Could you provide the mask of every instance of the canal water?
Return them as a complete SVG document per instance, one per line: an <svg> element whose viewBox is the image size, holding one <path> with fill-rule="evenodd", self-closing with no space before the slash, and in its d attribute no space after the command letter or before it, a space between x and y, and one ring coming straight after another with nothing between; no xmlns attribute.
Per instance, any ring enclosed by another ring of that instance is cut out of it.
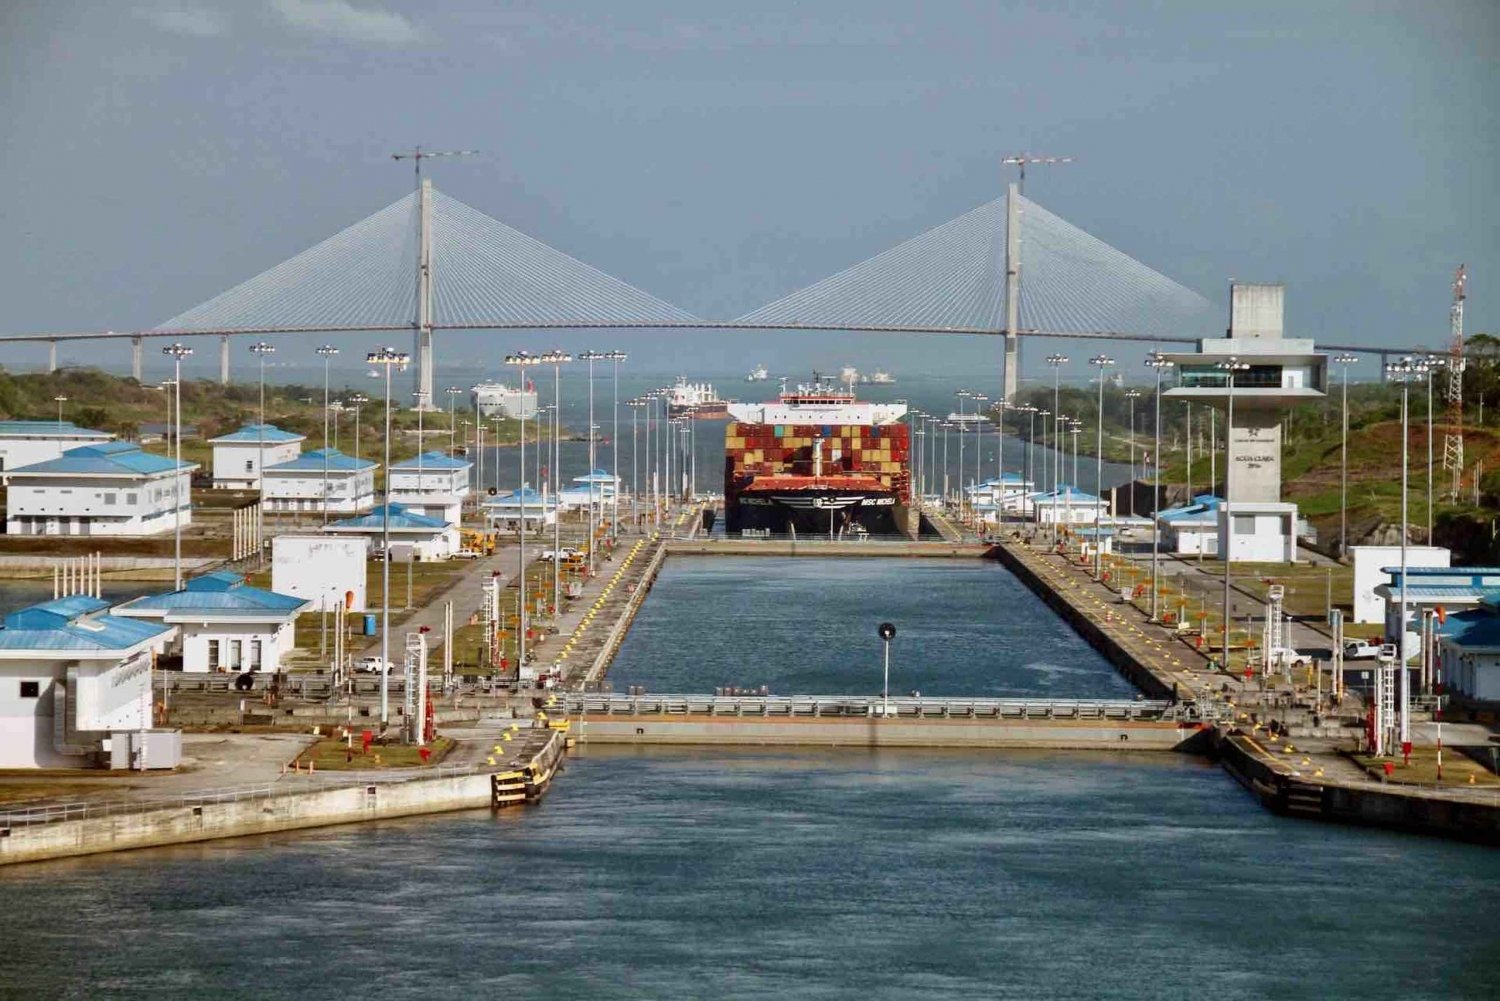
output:
<svg viewBox="0 0 1500 1001"><path fill-rule="evenodd" d="M23 998L584 998L1215 998L1492 998L1500 965L1500 852L1437 840L1273 817L1215 766L1188 756L1114 753L587 748L575 753L541 805L495 815L480 811L1 869L0 996ZM899 691L1108 696L1124 691L1115 673L998 566L960 561L672 559L621 654L616 687L631 676L656 691L768 682L774 690L878 691L878 621L898 623L891 673Z"/></svg>
<svg viewBox="0 0 1500 1001"><path fill-rule="evenodd" d="M0 957L0 993L10 997L223 998L379 997L404 998L1070 998L1492 998L1500 959L1500 852L1429 839L1288 820L1265 813L1218 769L1189 757L1103 754L591 749L575 757L541 806L498 815L476 812L0 870L0 908L10 916Z"/></svg>
<svg viewBox="0 0 1500 1001"><path fill-rule="evenodd" d="M619 693L641 685L650 693L701 693L727 686L755 689L766 685L772 694L879 695L883 684L882 645L876 632L886 620L898 627L891 658L891 693L956 696L1075 698L1134 697L1134 687L999 563L974 559L825 559L806 557L673 557L668 560L609 671L608 680Z"/></svg>

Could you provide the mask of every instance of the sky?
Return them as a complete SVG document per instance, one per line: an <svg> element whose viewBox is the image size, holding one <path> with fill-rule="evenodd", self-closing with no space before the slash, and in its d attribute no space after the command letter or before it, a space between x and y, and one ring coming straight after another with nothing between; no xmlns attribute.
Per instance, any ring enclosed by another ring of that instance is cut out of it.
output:
<svg viewBox="0 0 1500 1001"><path fill-rule="evenodd" d="M410 192L412 174L389 156L401 148L478 149L481 156L429 164L434 183L456 199L701 317L733 318L997 197L1014 175L998 161L1010 153L1068 155L1074 162L1030 171L1026 194L1051 211L1219 303L1231 279L1286 282L1288 335L1367 344L1445 343L1452 271L1469 265L1468 330L1499 328L1500 5L1488 0L1401 2L894 2L571 0L503 4L485 0L12 0L0 6L0 183L0 292L6 333L150 327L285 259ZM930 335L684 332L588 334L439 333L439 360L494 374L505 351L622 347L643 371L742 372L761 362L780 374L849 364L901 373L1000 373L998 340ZM63 362L127 368L125 347L64 345ZM43 363L45 348L2 346L0 363L17 368ZM1138 378L1146 346L1120 345L1121 370ZM1092 342L1071 345L1079 377ZM217 353L202 341L195 364L206 370ZM1028 346L1028 366L1039 366L1050 344ZM315 346L280 340L282 359ZM341 337L349 358L373 341Z"/></svg>

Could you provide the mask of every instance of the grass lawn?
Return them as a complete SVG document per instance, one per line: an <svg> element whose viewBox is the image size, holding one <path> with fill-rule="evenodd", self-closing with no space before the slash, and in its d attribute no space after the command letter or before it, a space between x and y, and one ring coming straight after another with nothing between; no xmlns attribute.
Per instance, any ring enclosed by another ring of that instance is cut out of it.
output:
<svg viewBox="0 0 1500 1001"><path fill-rule="evenodd" d="M424 763L417 746L403 744L371 745L369 753L363 753L357 727L351 749L343 738L323 738L302 752L297 759L303 766L313 763L318 771L352 770L394 768L429 767L442 761L456 744L451 738L439 736L428 747L431 757Z"/></svg>
<svg viewBox="0 0 1500 1001"><path fill-rule="evenodd" d="M1371 755L1353 754L1349 758L1374 778L1385 778L1384 764L1388 761L1393 764L1393 772L1388 781L1400 783L1438 784L1436 761L1437 753L1434 747L1413 748L1409 766L1404 763L1399 753L1387 759L1377 758ZM1449 748L1443 753L1443 786L1469 786L1471 777L1474 786L1500 787L1500 778L1460 752Z"/></svg>

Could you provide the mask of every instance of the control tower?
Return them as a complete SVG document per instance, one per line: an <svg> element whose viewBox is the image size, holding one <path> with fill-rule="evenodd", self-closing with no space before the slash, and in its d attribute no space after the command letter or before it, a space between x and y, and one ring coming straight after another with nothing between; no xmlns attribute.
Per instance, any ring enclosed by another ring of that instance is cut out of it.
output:
<svg viewBox="0 0 1500 1001"><path fill-rule="evenodd" d="M1165 392L1167 398L1206 404L1229 413L1232 393L1232 419L1227 421L1228 456L1225 470L1226 502L1220 509L1219 551L1230 560L1281 562L1295 561L1296 505L1281 502L1282 419L1286 410L1299 404L1324 398L1327 387L1327 356L1315 352L1313 339L1291 339L1284 336L1284 285L1232 282L1229 327L1226 338L1201 340L1197 353L1165 355L1175 363L1177 384Z"/></svg>

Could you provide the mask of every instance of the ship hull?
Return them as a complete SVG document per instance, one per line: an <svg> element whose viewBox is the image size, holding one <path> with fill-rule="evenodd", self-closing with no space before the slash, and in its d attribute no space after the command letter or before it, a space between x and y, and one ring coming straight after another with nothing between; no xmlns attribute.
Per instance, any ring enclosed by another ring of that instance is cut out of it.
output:
<svg viewBox="0 0 1500 1001"><path fill-rule="evenodd" d="M669 405L668 414L671 419L691 418L700 420L729 419L728 403L721 401L697 405Z"/></svg>
<svg viewBox="0 0 1500 1001"><path fill-rule="evenodd" d="M908 505L904 504L891 492L838 490L823 492L743 492L726 505L725 534L735 536L746 530L773 534L821 537L849 535L858 526L870 534L878 536L910 536Z"/></svg>

